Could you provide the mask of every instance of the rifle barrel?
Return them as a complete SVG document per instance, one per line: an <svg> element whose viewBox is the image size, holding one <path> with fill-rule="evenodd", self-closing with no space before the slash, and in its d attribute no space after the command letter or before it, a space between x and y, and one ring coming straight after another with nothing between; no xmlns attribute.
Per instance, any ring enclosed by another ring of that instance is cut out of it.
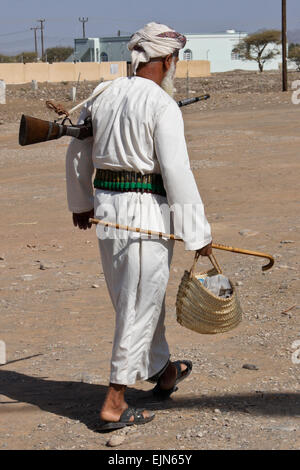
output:
<svg viewBox="0 0 300 470"><path fill-rule="evenodd" d="M210 98L210 96L209 94L205 94L197 97L189 98L184 99L177 102L178 106L181 107L192 104L199 101L206 100Z"/></svg>

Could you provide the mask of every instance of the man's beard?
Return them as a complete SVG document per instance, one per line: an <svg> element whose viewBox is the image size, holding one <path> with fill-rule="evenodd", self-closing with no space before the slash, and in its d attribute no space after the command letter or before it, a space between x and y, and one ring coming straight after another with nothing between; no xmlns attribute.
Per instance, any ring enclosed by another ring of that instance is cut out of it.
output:
<svg viewBox="0 0 300 470"><path fill-rule="evenodd" d="M176 66L175 59L173 58L169 69L166 74L161 83L161 86L165 92L169 94L172 98L174 94L174 83L176 70Z"/></svg>

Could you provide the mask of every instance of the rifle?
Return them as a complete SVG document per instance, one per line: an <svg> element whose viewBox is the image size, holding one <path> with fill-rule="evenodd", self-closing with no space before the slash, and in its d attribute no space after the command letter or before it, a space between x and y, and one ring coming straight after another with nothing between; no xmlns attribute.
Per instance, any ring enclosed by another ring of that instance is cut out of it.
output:
<svg viewBox="0 0 300 470"><path fill-rule="evenodd" d="M21 118L19 132L19 145L24 146L47 141L62 138L60 137L67 136L74 137L81 140L93 135L92 123L90 117L86 118L83 124L73 125L69 118L65 118L61 123L42 120L31 116L27 116L23 114ZM66 120L69 120L70 125L65 125Z"/></svg>
<svg viewBox="0 0 300 470"><path fill-rule="evenodd" d="M82 124L73 125L70 119L66 116L61 123L54 121L47 121L23 114L21 118L19 132L19 145L24 146L39 143L60 138L64 136L68 136L83 140L93 135L93 130L91 117L87 117ZM178 106L181 107L200 101L209 99L211 95L207 94L198 97L188 98L177 102ZM69 121L69 125L64 124Z"/></svg>

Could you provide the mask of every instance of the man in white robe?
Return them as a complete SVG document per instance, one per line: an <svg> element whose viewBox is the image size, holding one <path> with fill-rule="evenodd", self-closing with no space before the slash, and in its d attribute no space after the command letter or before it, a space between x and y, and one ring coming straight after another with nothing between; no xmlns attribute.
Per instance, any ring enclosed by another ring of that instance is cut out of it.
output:
<svg viewBox="0 0 300 470"><path fill-rule="evenodd" d="M106 221L168 233L172 231L184 240L186 250L199 250L201 255L206 256L211 253L211 232L190 165L185 141L183 119L179 108L171 96L179 49L185 45L186 38L163 24L150 23L132 36L128 47L132 51L133 77L116 79L102 94L87 103L81 114L80 121L91 115L93 126L93 136L83 141L73 139L68 149L66 160L67 194L69 208L73 215L73 224L83 230L91 226L88 220L95 212L95 217ZM104 275L116 315L109 389L100 413L103 430L114 429L135 423L140 424L153 420L154 415L149 412L129 408L124 397L126 386L134 384L138 380L152 380L156 385L154 392L158 398L166 398L175 390L176 384L191 372L192 364L188 361L171 362L169 349L165 336L165 295L169 274L174 241L146 237L136 233L106 229L99 225L97 231ZM140 175L161 175L165 192L129 191L118 191L100 188L93 191L92 177L95 169L108 170L108 174L115 175L125 171ZM94 92L107 85L101 83Z"/></svg>

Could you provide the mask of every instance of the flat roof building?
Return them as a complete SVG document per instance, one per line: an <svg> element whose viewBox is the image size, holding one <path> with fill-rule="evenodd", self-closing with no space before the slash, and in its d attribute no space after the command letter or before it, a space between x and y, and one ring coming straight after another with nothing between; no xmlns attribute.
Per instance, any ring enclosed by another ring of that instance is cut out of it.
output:
<svg viewBox="0 0 300 470"><path fill-rule="evenodd" d="M179 55L179 60L209 60L211 64L211 72L224 72L237 69L248 70L257 70L258 68L256 61L244 61L236 54L232 53L233 47L249 34L245 32L237 32L234 30L227 30L226 32L213 34L185 34L187 41L185 48L181 49ZM116 36L114 37L109 37L78 39L74 39L74 54L68 58L68 61L93 62L116 61L131 62L131 55L127 48L130 36ZM265 70L271 70L278 69L281 58L281 52L277 57L265 64Z"/></svg>

